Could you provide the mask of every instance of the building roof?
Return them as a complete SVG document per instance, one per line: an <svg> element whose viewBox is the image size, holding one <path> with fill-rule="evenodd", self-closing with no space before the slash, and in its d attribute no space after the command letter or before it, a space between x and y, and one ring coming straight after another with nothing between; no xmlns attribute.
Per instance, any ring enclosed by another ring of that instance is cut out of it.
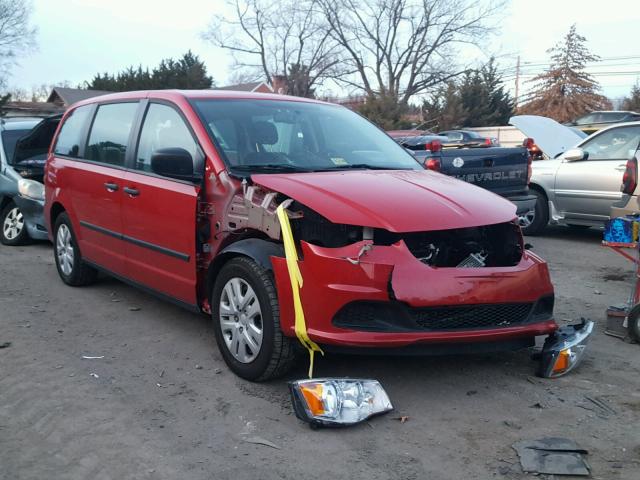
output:
<svg viewBox="0 0 640 480"><path fill-rule="evenodd" d="M1 108L5 115L9 117L22 116L20 117L31 116L35 116L37 117L60 113L64 111L64 107L60 105L48 102L15 101L8 102Z"/></svg>
<svg viewBox="0 0 640 480"><path fill-rule="evenodd" d="M97 96L108 94L114 92L95 90L58 87L54 87L47 101L53 103L60 103L67 106L83 100Z"/></svg>
<svg viewBox="0 0 640 480"><path fill-rule="evenodd" d="M237 91L254 92L259 88L264 85L266 87L270 90L272 90L270 86L266 82L262 81L254 82L245 83L213 88L216 90L226 90Z"/></svg>

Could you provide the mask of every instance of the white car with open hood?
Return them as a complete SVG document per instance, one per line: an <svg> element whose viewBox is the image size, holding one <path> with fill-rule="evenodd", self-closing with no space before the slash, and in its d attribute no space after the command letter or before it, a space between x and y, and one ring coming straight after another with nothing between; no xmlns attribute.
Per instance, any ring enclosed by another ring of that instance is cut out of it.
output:
<svg viewBox="0 0 640 480"><path fill-rule="evenodd" d="M533 235L541 233L548 223L566 225L577 228L587 228L591 226L601 226L609 217L640 212L638 200L638 160L636 156L640 140L640 121L615 125L584 138L584 134L572 128L564 126L546 117L524 115L512 117L509 122L528 136L534 139L547 158L533 163L530 191L538 197L535 210L520 216L520 224L525 234Z"/></svg>

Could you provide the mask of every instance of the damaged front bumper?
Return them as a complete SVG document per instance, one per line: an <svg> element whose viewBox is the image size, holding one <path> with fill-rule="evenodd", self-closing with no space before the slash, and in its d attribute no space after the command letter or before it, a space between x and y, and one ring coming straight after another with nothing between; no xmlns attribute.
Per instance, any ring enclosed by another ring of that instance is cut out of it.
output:
<svg viewBox="0 0 640 480"><path fill-rule="evenodd" d="M530 252L524 252L516 266L475 268L433 267L422 262L412 254L403 240L391 245L381 246L362 241L340 248L324 248L301 240L302 258L299 263L303 279L301 294L309 337L315 342L327 346L365 348L402 349L409 347L485 343L506 343L553 333L558 327L552 318L553 292L546 263ZM280 305L280 320L284 333L294 337L294 310L289 300L292 296L285 259L272 257Z"/></svg>

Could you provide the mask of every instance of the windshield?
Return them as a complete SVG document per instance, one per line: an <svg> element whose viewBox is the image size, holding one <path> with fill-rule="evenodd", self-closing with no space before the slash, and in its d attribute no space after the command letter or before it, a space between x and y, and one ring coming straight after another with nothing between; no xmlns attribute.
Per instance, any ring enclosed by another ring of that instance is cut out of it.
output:
<svg viewBox="0 0 640 480"><path fill-rule="evenodd" d="M6 159L9 164L11 164L13 159L14 154L16 145L18 140L30 132L30 129L20 129L18 130L6 130L2 131L2 142Z"/></svg>
<svg viewBox="0 0 640 480"><path fill-rule="evenodd" d="M346 168L397 169L421 169L420 165L394 141L365 119L345 108L329 105L291 101L253 100L244 99L224 100L195 100L195 105L215 141L223 152L227 163L232 170L257 171L319 171Z"/></svg>

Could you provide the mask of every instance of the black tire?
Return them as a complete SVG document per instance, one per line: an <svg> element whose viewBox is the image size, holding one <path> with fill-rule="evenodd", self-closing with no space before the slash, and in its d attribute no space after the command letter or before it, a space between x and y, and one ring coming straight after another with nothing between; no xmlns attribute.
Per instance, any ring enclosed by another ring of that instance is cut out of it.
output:
<svg viewBox="0 0 640 480"><path fill-rule="evenodd" d="M547 226L549 219L548 201L543 193L535 189L530 189L530 193L537 197L534 216L531 222L528 226L522 226L522 221L521 224L523 235L533 236L541 234Z"/></svg>
<svg viewBox="0 0 640 480"><path fill-rule="evenodd" d="M627 319L627 328L629 333L629 337L636 342L640 342L640 305L636 305L629 313Z"/></svg>
<svg viewBox="0 0 640 480"><path fill-rule="evenodd" d="M12 201L3 208L0 214L0 242L5 245L10 246L16 246L28 244L30 240L24 218L18 206ZM13 224L10 226L7 224L9 223Z"/></svg>
<svg viewBox="0 0 640 480"><path fill-rule="evenodd" d="M212 318L218 347L225 361L231 370L240 377L252 381L264 381L280 377L288 372L294 364L296 353L294 340L284 335L280 327L279 306L272 273L259 265L248 257L235 257L224 265L217 276L212 292L211 301ZM221 324L220 305L225 285L233 278L239 278L248 284L254 291L258 299L261 312L260 319L262 330L262 341L258 353L252 361L244 363L235 358L226 342Z"/></svg>
<svg viewBox="0 0 640 480"><path fill-rule="evenodd" d="M55 222L53 233L54 256L58 272L60 277L67 285L74 286L85 286L95 282L98 273L95 269L84 262L69 218L66 212L59 214ZM67 228L70 235L70 246L73 252L73 257L67 265L71 265L70 271L65 272L61 264L61 259L59 253L59 234L61 228Z"/></svg>

